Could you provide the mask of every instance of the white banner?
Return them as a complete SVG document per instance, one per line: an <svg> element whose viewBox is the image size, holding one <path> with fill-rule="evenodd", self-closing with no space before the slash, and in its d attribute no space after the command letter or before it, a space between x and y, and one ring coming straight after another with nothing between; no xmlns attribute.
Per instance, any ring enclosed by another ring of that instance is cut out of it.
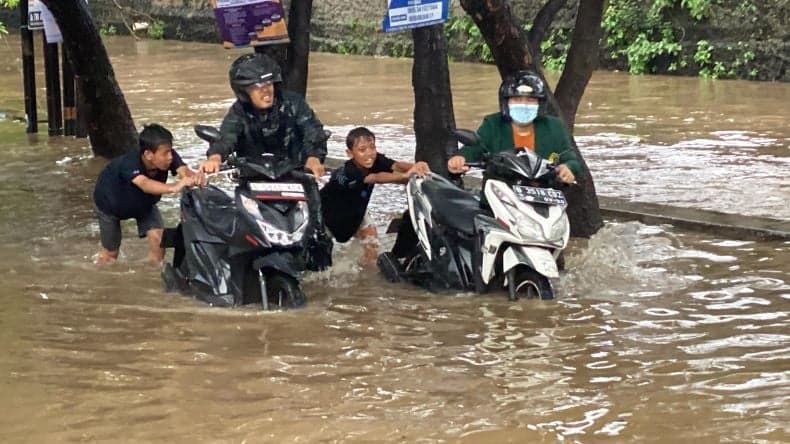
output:
<svg viewBox="0 0 790 444"><path fill-rule="evenodd" d="M60 43L63 41L61 32L53 16L46 6L39 0L29 0L29 19L28 28L31 30L44 30L47 43Z"/></svg>

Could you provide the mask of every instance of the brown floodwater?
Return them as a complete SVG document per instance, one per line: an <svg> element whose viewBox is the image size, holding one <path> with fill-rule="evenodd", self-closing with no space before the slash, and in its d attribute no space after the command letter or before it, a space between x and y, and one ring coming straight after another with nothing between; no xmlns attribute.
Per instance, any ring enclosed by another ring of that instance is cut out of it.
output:
<svg viewBox="0 0 790 444"><path fill-rule="evenodd" d="M358 268L359 245L339 246L332 271L306 277L307 308L266 314L253 307L220 309L162 291L157 269L144 265L145 243L133 237L134 225L126 225L121 260L112 267L96 268L91 262L99 244L90 196L95 178L106 161L93 158L87 141L61 137L25 136L25 125L11 118L23 109L18 38L0 39L0 272L0 439L4 442L466 442L790 442L790 244L724 238L662 226L612 221L588 242L574 242L569 250L568 271L556 282L557 300L508 302L503 295L433 294L411 287L386 283L374 270ZM790 128L790 85L597 72L593 77L578 112L576 137L602 195L790 220ZM190 128L197 123L218 124L233 99L226 80L228 64L242 51L226 51L218 45L111 38L107 41L116 74L138 125L158 121L174 131L177 149L194 165L206 150ZM396 158L413 156L411 60L311 54L309 101L332 134L331 154L343 157L345 132L364 124L377 133L379 150ZM497 72L491 65L451 64L457 125L475 128L483 115L496 110ZM387 185L374 192L373 213L382 230L390 214L405 206L401 188ZM167 197L160 205L169 225L177 221L177 197ZM39 90L39 108L46 103Z"/></svg>

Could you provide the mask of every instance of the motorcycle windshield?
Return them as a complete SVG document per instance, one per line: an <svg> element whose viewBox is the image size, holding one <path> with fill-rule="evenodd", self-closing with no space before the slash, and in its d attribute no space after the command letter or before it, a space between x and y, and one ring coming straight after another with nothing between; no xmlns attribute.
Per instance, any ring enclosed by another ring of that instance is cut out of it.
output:
<svg viewBox="0 0 790 444"><path fill-rule="evenodd" d="M240 177L246 179L256 179L263 178L273 180L277 179L296 169L296 165L290 159L274 156L261 156L261 157L238 158L237 163Z"/></svg>
<svg viewBox="0 0 790 444"><path fill-rule="evenodd" d="M531 180L536 180L541 178L551 172L550 164L538 155L531 151L520 149L522 150L507 151L501 152L494 155L489 162L488 175L503 177L505 178L514 176L522 179Z"/></svg>

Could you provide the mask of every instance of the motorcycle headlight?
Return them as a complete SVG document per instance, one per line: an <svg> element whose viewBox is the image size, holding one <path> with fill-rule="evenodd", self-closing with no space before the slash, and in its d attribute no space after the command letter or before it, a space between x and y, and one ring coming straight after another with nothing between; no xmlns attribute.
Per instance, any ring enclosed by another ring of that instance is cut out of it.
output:
<svg viewBox="0 0 790 444"><path fill-rule="evenodd" d="M307 206L305 202L298 202L297 206L298 210L295 213L295 219L294 224L297 228L292 232L286 231L272 225L265 220L261 214L258 201L242 195L241 200L243 206L248 213L252 215L264 237L269 243L277 245L286 246L296 243L302 240L308 223Z"/></svg>
<svg viewBox="0 0 790 444"><path fill-rule="evenodd" d="M518 231L521 236L536 239L543 239L542 227L535 221L522 213L518 220Z"/></svg>
<svg viewBox="0 0 790 444"><path fill-rule="evenodd" d="M241 203L245 210L257 220L263 219L258 206L258 201L245 196L241 194Z"/></svg>
<svg viewBox="0 0 790 444"><path fill-rule="evenodd" d="M512 194L509 189L504 189L497 184L493 184L492 188L496 196L506 209L508 213L510 221L516 225L518 232L521 236L537 239L542 239L544 236L540 224L519 209L517 199Z"/></svg>
<svg viewBox="0 0 790 444"><path fill-rule="evenodd" d="M290 234L271 225L261 219L256 221L265 238L269 243L279 245L288 245L292 243L290 240Z"/></svg>

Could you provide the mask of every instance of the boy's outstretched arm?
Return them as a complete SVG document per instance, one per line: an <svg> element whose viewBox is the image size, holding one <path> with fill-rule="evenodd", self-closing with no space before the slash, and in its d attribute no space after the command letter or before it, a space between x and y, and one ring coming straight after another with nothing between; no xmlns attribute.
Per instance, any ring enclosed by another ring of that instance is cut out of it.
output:
<svg viewBox="0 0 790 444"><path fill-rule="evenodd" d="M393 183L404 184L408 182L409 178L413 173L421 176L431 171L425 162L412 163L408 162L396 161L392 167L393 172L384 172L369 174L365 177L364 182L368 184L377 184Z"/></svg>
<svg viewBox="0 0 790 444"><path fill-rule="evenodd" d="M184 187L196 185L196 176L188 176L181 178L178 182L169 184L160 182L149 178L141 174L136 176L132 180L133 183L146 193L154 195L160 195L180 192Z"/></svg>
<svg viewBox="0 0 790 444"><path fill-rule="evenodd" d="M372 173L365 176L364 181L365 184L382 184L393 183L404 184L408 182L408 176L402 173L392 171L394 172L386 172Z"/></svg>
<svg viewBox="0 0 790 444"><path fill-rule="evenodd" d="M396 161L393 167L393 171L400 172L404 174L408 177L413 174L417 174L418 176L422 176L428 173L430 173L430 169L427 163L423 161L420 161L415 163L399 161Z"/></svg>
<svg viewBox="0 0 790 444"><path fill-rule="evenodd" d="M205 186L207 182L206 176L200 171L196 171L184 164L176 170L179 178L192 177L194 181L194 185Z"/></svg>

